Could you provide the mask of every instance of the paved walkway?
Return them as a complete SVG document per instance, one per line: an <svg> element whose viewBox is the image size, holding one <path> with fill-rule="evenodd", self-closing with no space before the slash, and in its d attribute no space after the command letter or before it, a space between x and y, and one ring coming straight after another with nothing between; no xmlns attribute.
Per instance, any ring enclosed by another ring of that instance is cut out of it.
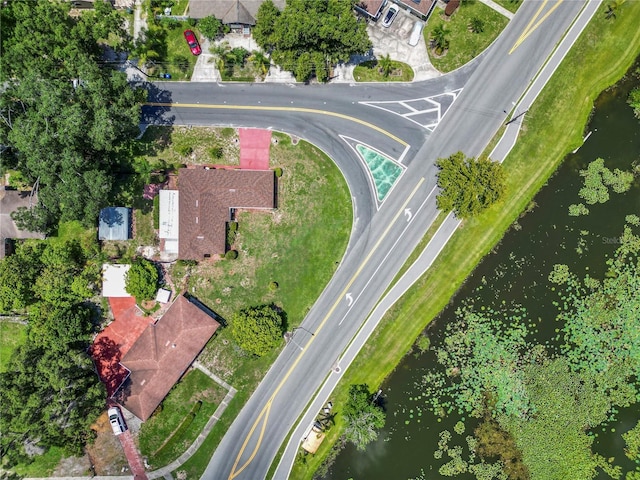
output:
<svg viewBox="0 0 640 480"><path fill-rule="evenodd" d="M131 470L134 480L147 480L147 476L145 472L143 461L135 444L131 431L127 430L118 437L122 446Z"/></svg>
<svg viewBox="0 0 640 480"><path fill-rule="evenodd" d="M240 168L251 170L269 170L269 156L271 141L271 131L266 129L246 128L241 128L238 130L240 143Z"/></svg>
<svg viewBox="0 0 640 480"><path fill-rule="evenodd" d="M492 0L479 0L483 3L504 16L510 19L512 19L514 15L515 14L511 12L505 8L498 4Z"/></svg>
<svg viewBox="0 0 640 480"><path fill-rule="evenodd" d="M191 446L176 460L170 464L164 467L147 474L149 480L160 478L171 478L171 472L176 470L188 460L195 453L205 440L237 392L237 390L230 386L207 370L197 362L194 366L218 381L221 385L229 387L227 394L205 426L200 434Z"/></svg>
<svg viewBox="0 0 640 480"><path fill-rule="evenodd" d="M133 35L134 42L140 37L142 30L147 28L146 19L142 19L142 0L135 0L134 9Z"/></svg>

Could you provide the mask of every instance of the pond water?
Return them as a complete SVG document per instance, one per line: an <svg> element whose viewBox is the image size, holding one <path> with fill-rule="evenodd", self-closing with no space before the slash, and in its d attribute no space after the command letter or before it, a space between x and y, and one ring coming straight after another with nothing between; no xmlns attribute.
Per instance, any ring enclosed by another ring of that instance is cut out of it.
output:
<svg viewBox="0 0 640 480"><path fill-rule="evenodd" d="M428 331L432 345L441 341L445 325L454 319L456 308L471 302L500 310L511 305L524 305L537 342L542 343L553 342L559 327L555 320L557 309L552 303L559 297L551 289L547 278L555 263L566 263L574 273L602 278L606 269L605 259L615 251L627 214L640 214L640 186L637 179L631 190L623 194L612 193L608 203L589 206L590 215L575 217L568 216L568 205L583 201L577 195L583 181L578 172L598 157L603 158L608 168L630 169L633 162L640 161L640 121L634 118L632 110L625 101L634 83L634 78L626 78L598 98L595 111L587 130L593 132L576 154L570 154L535 199L535 207L517 222L493 253L486 257L459 291L453 301L430 326ZM428 411L420 389L417 385L427 369L435 364L433 352L422 354L413 353L406 356L396 370L381 387L386 397L387 422L377 441L360 453L350 444L340 453L325 479L339 480L441 478L437 469L449 459L436 460L433 454L438 448L439 433L447 428L454 434L450 445L465 445L465 435L470 435L478 422L464 418L466 429L462 436L452 432L454 425L462 418L453 412L441 420ZM615 456L615 463L628 472L636 466L624 456L621 434L633 427L640 417L638 405L619 412L616 421L598 429L593 449L607 458ZM470 475L462 475L454 478L475 478Z"/></svg>

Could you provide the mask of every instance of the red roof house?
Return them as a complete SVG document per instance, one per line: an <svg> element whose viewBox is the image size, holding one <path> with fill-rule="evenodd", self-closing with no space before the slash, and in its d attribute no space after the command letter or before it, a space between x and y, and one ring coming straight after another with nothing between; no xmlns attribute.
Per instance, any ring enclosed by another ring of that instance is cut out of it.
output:
<svg viewBox="0 0 640 480"><path fill-rule="evenodd" d="M119 362L130 372L128 376L113 397L116 401L143 421L147 420L169 392L174 385L182 376L218 328L220 324L181 294L157 323L149 325Z"/></svg>

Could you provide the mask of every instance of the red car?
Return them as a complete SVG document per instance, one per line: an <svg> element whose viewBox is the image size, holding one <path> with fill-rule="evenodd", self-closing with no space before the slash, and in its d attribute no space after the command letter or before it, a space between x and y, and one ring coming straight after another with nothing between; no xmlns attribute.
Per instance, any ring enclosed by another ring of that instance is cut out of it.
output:
<svg viewBox="0 0 640 480"><path fill-rule="evenodd" d="M188 44L192 54L197 56L201 54L202 52L201 48L193 31L191 30L184 30L184 36Z"/></svg>

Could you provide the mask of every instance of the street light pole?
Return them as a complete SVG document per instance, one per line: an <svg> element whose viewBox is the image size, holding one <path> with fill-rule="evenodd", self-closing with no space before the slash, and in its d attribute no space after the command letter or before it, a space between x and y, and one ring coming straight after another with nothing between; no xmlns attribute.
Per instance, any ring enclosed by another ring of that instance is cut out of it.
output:
<svg viewBox="0 0 640 480"><path fill-rule="evenodd" d="M527 110L526 110L519 114L518 114L505 123L508 125L514 122L519 118L526 114L529 111Z"/></svg>
<svg viewBox="0 0 640 480"><path fill-rule="evenodd" d="M296 330L301 330L305 331L310 334L312 335L310 336L315 336L315 333L310 331L307 329L303 327L299 326L292 329L291 334L293 335Z"/></svg>
<svg viewBox="0 0 640 480"><path fill-rule="evenodd" d="M286 343L292 342L294 344L302 351L304 350L302 346L297 343L293 338L294 334L296 330L302 330L307 332L312 335L310 336L315 336L315 333L310 331L303 327L294 327L291 332L285 332L284 334L284 338Z"/></svg>
<svg viewBox="0 0 640 480"><path fill-rule="evenodd" d="M294 339L293 341L293 333L291 332L285 332L284 335L285 343L287 343L291 342L295 345L302 351L303 351L303 347L298 344Z"/></svg>

